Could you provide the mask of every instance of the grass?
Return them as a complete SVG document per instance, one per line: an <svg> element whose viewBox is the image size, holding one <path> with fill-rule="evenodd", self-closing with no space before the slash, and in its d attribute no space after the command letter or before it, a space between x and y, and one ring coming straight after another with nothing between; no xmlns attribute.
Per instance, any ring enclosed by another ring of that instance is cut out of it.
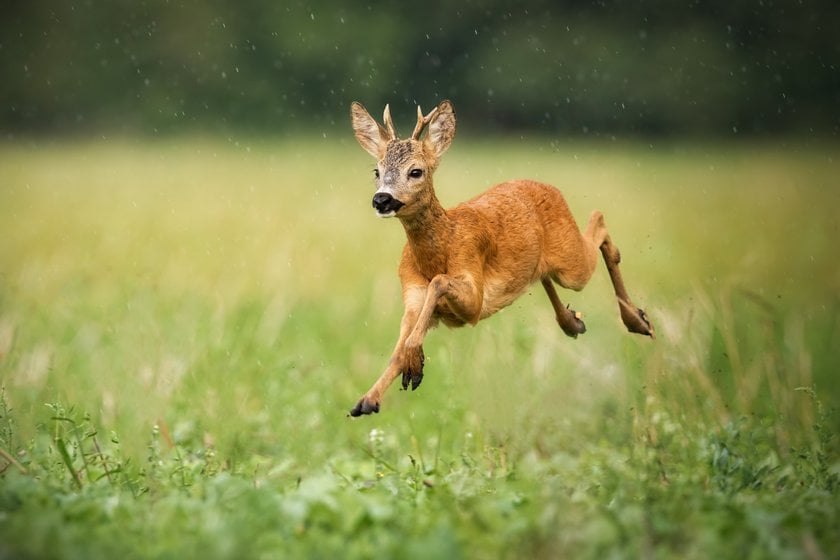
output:
<svg viewBox="0 0 840 560"><path fill-rule="evenodd" d="M562 335L539 288L476 328L432 331L426 342L426 378L418 392L389 391L380 415L350 420L345 414L381 371L395 340L401 305L395 265L405 236L396 222L375 220L369 207L371 161L348 138L242 142L194 138L151 143L130 140L5 144L0 155L0 558L230 558L234 557L535 558L831 558L840 556L840 457L837 445L840 279L834 240L838 232L837 150L833 146L779 145L679 146L554 144L537 140L477 142L466 134L446 157L436 177L440 199L449 206L504 178L533 177L561 187L580 223L600 208L623 255L623 272L631 294L658 328L656 342L624 333L603 266L585 291L560 295L586 316L588 332L574 342Z"/></svg>

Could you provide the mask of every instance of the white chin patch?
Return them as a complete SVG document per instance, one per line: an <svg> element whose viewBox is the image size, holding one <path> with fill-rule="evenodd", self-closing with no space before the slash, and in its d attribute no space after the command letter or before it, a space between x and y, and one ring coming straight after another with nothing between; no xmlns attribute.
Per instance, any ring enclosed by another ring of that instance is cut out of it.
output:
<svg viewBox="0 0 840 560"><path fill-rule="evenodd" d="M375 211L376 215L381 218L390 218L395 216L397 212L392 210L386 213L381 213L377 211Z"/></svg>

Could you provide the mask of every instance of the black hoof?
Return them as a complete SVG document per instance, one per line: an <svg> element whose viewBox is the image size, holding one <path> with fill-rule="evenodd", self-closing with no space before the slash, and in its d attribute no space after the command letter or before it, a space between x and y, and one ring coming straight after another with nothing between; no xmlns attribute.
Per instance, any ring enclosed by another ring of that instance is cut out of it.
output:
<svg viewBox="0 0 840 560"><path fill-rule="evenodd" d="M644 310L637 308L637 312L639 317L644 325L642 328L633 332L652 337L650 338L655 338L653 325L648 318Z"/></svg>
<svg viewBox="0 0 840 560"><path fill-rule="evenodd" d="M416 372L410 370L402 373L402 386L403 390L407 390L410 384L412 391L417 389L421 383L423 378L423 374L422 371Z"/></svg>
<svg viewBox="0 0 840 560"><path fill-rule="evenodd" d="M402 373L402 379L401 381L403 390L407 390L410 384L412 391L417 389L422 382L423 374L423 370L425 362L425 356L422 347L420 347L419 352L420 355L419 368L416 369L411 367Z"/></svg>
<svg viewBox="0 0 840 560"><path fill-rule="evenodd" d="M355 417L363 415L367 415L373 413L378 413L380 407L379 403L372 403L363 397L355 406L350 412L350 416Z"/></svg>
<svg viewBox="0 0 840 560"><path fill-rule="evenodd" d="M582 315L567 306L567 309L569 313L568 319L561 322L560 323L561 328L568 337L575 338L580 334L584 334L586 331L586 327L582 319Z"/></svg>
<svg viewBox="0 0 840 560"><path fill-rule="evenodd" d="M619 298L620 311L622 320L629 332L649 336L655 339L654 327L643 310L634 306Z"/></svg>

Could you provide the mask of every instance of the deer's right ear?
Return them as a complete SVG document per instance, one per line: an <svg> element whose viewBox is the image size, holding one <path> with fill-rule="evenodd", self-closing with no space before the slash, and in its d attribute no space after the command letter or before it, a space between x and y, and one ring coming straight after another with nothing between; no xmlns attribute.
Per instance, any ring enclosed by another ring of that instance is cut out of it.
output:
<svg viewBox="0 0 840 560"><path fill-rule="evenodd" d="M361 146L377 160L381 159L384 155L387 143L391 140L389 133L385 128L378 124L375 120L360 103L354 101L351 105L352 124L356 138Z"/></svg>

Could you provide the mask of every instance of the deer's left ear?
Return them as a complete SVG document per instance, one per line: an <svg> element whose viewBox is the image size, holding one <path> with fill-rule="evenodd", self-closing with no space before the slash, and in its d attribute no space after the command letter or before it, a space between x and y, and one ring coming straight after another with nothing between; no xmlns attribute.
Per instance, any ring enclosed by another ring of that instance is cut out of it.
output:
<svg viewBox="0 0 840 560"><path fill-rule="evenodd" d="M456 119L454 109L450 101L444 99L436 108L433 116L428 126L428 132L424 140L424 143L436 157L440 157L449 147L454 139L456 124Z"/></svg>
<svg viewBox="0 0 840 560"><path fill-rule="evenodd" d="M361 146L377 160L381 159L384 155L387 144L392 138L390 133L374 119L360 103L354 101L351 106L352 125L357 139ZM386 115L388 115L387 107L386 109Z"/></svg>

